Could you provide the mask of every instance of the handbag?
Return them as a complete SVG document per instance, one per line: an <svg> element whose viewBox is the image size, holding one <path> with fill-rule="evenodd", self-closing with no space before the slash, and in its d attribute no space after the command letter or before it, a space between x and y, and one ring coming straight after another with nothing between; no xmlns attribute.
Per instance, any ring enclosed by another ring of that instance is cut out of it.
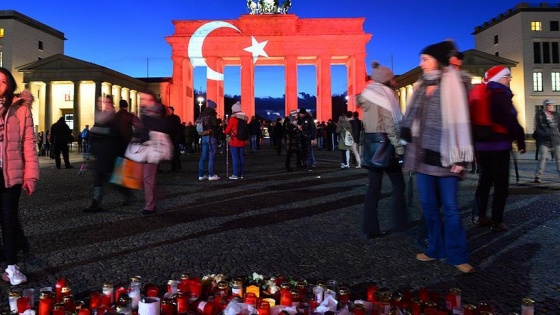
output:
<svg viewBox="0 0 560 315"><path fill-rule="evenodd" d="M344 128L345 132L344 139L344 144L347 146L351 146L355 143L354 142L351 132L345 129Z"/></svg>
<svg viewBox="0 0 560 315"><path fill-rule="evenodd" d="M395 148L391 143L386 133L365 133L362 151L361 162L362 162L361 166L367 169L381 170L391 166L392 162L396 161L395 156Z"/></svg>
<svg viewBox="0 0 560 315"><path fill-rule="evenodd" d="M108 182L132 189L141 190L143 187L143 167L142 163L137 162L121 157L117 157L115 163L114 169Z"/></svg>
<svg viewBox="0 0 560 315"><path fill-rule="evenodd" d="M150 140L141 143L133 141L129 143L125 152L125 157L135 162L156 164L164 160L171 160L173 153L173 145L168 134L155 131L149 131Z"/></svg>

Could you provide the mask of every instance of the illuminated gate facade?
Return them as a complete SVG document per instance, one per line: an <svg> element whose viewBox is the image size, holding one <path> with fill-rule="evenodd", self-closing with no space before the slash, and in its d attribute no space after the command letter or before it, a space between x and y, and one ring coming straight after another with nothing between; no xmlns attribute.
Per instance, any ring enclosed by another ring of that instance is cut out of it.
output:
<svg viewBox="0 0 560 315"><path fill-rule="evenodd" d="M298 107L298 98L298 65L314 65L316 69L317 98L316 115L318 120L329 120L332 115L331 80L331 65L345 65L347 70L348 95L352 96L360 92L365 85L366 68L365 63L365 48L372 35L363 31L364 18L326 18L300 19L294 14L279 14L275 15L243 15L237 20L212 21L202 20L174 21L175 34L165 38L172 47L173 73L169 99L169 104L175 106L175 113L181 117L183 121L194 121L195 114L194 103L194 66L207 66L206 98L216 101L219 116L224 117L224 68L229 65L241 67L241 96L242 110L249 116L255 116L254 70L256 66L285 66L285 114ZM348 97L348 110L355 110L354 97Z"/></svg>

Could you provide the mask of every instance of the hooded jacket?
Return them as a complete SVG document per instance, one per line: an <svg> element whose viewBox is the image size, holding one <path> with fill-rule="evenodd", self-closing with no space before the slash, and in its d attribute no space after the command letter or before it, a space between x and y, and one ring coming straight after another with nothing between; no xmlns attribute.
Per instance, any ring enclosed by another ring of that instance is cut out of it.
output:
<svg viewBox="0 0 560 315"><path fill-rule="evenodd" d="M21 100L11 105L5 114L4 119L5 123L4 134L4 140L2 146L2 170L6 188L21 184L25 181L33 181L35 182L39 180L39 165L35 142L33 118L31 111L32 96L30 92L26 90L21 93Z"/></svg>
<svg viewBox="0 0 560 315"><path fill-rule="evenodd" d="M239 112L232 114L224 132L226 135L230 135L231 137L229 144L230 146L235 147L244 147L247 141L243 140L239 140L235 135L237 131L238 127L238 120L242 119L243 120L247 121L248 117L245 113L241 112Z"/></svg>

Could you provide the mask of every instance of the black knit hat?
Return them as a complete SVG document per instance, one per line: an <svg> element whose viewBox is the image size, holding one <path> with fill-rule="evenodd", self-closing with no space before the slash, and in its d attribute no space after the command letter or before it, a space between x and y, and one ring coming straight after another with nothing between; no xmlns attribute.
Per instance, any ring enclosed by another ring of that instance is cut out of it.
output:
<svg viewBox="0 0 560 315"><path fill-rule="evenodd" d="M430 45L424 48L419 54L425 54L429 55L433 57L437 60L439 64L445 66L449 65L449 58L457 54L457 50L453 42L449 41L445 41Z"/></svg>

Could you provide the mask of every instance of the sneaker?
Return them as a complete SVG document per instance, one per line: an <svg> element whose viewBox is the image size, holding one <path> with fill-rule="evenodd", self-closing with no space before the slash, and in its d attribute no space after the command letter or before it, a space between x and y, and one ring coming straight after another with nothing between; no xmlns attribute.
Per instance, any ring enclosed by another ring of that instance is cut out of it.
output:
<svg viewBox="0 0 560 315"><path fill-rule="evenodd" d="M508 230L508 226L504 223L503 222L501 223L492 225L491 230L493 232L501 232L506 231Z"/></svg>
<svg viewBox="0 0 560 315"><path fill-rule="evenodd" d="M18 266L14 265L8 265L2 278L6 281L8 281L13 285L18 285L27 281L27 280L26 276L22 273L20 271Z"/></svg>
<svg viewBox="0 0 560 315"><path fill-rule="evenodd" d="M349 165L343 164L341 164L340 168L342 169L349 168Z"/></svg>
<svg viewBox="0 0 560 315"><path fill-rule="evenodd" d="M229 175L229 179L235 180L239 179L239 177L234 175L230 176Z"/></svg>
<svg viewBox="0 0 560 315"><path fill-rule="evenodd" d="M219 176L215 175L208 177L208 180L211 181L219 180L220 178Z"/></svg>
<svg viewBox="0 0 560 315"><path fill-rule="evenodd" d="M206 180L209 178L207 177L209 176L205 175L201 177L198 177L198 180Z"/></svg>
<svg viewBox="0 0 560 315"><path fill-rule="evenodd" d="M361 168L361 165L358 165L354 168L359 169Z"/></svg>
<svg viewBox="0 0 560 315"><path fill-rule="evenodd" d="M534 181L532 182L535 183L541 183L543 182L539 179L541 178L535 177Z"/></svg>

